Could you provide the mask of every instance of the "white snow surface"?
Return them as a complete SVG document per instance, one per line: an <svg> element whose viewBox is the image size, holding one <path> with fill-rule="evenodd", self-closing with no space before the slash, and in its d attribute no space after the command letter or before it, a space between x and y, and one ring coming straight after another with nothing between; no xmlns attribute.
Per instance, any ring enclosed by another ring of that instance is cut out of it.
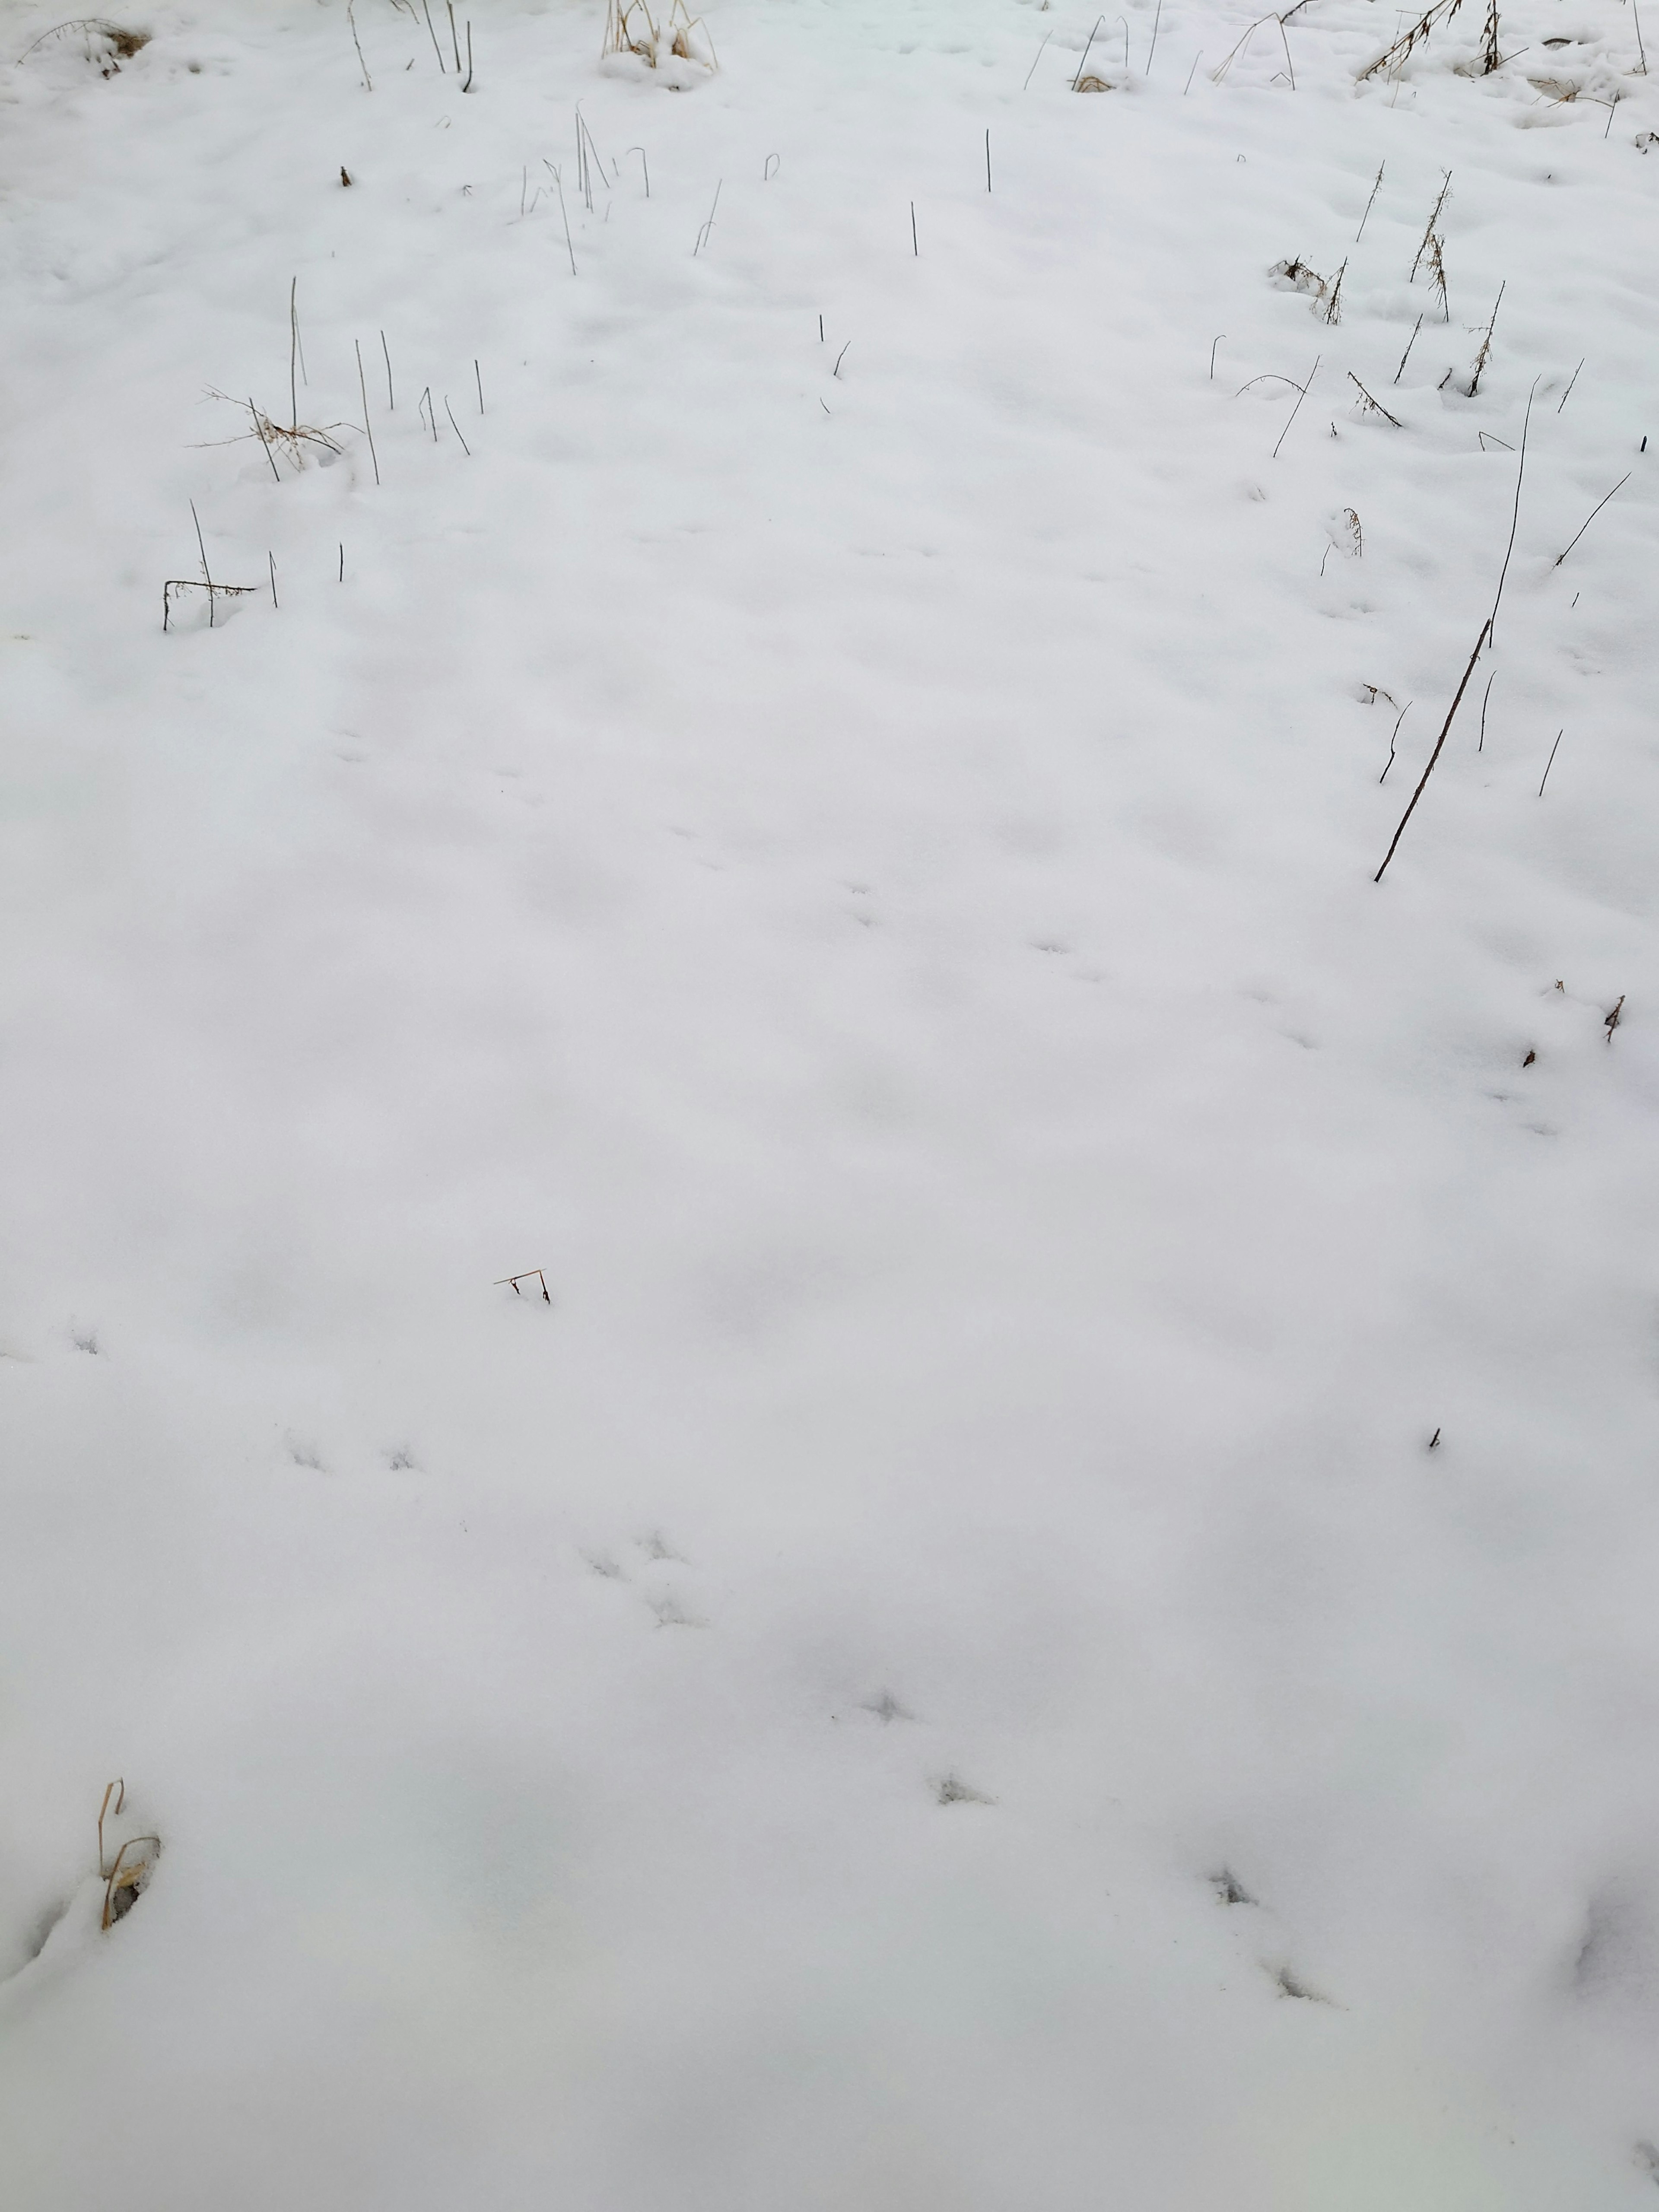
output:
<svg viewBox="0 0 1659 2212"><path fill-rule="evenodd" d="M111 0L149 42L125 58L31 3L0 9L0 259L5 307L0 1060L0 2200L10 2212L1639 2212L1659 2180L1659 899L1655 584L1659 112L1625 0L1516 0L1487 76L1474 0L1396 69L1355 82L1398 26L1370 0L1311 0L1280 28L1234 0L1136 0L1108 24L1070 0L720 0L716 72L602 57L601 0L472 0L470 93L436 9L341 0ZM125 1835L161 1838L150 1885L104 1934L94 1820L118 1774ZM1516 521L1497 625L1387 876L1373 880L1491 608ZM297 410L343 450L265 451L241 401L289 425L290 283L304 349ZM1446 304L1415 260L1443 174ZM1337 312L1270 271L1297 258L1342 287Z"/></svg>

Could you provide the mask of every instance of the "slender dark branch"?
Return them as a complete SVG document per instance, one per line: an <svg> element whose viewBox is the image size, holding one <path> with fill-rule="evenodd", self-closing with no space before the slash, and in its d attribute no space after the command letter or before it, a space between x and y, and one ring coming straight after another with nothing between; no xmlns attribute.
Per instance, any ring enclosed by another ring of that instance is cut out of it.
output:
<svg viewBox="0 0 1659 2212"><path fill-rule="evenodd" d="M1352 372L1348 372L1350 380L1354 382L1364 400L1371 410L1383 416L1394 427L1400 428L1404 427L1398 418L1375 399L1360 380Z"/></svg>
<svg viewBox="0 0 1659 2212"><path fill-rule="evenodd" d="M1481 652L1492 635L1492 622L1490 617L1484 625L1425 768L1397 827L1389 847L1373 880L1380 883L1439 757L1454 719Z"/></svg>
<svg viewBox="0 0 1659 2212"><path fill-rule="evenodd" d="M465 452L470 459L470 449L456 422L447 394L445 400L447 414L459 440L462 444Z"/></svg>
<svg viewBox="0 0 1659 2212"><path fill-rule="evenodd" d="M1392 382L1395 386L1399 383L1424 319L1423 314L1419 313L1411 337Z"/></svg>
<svg viewBox="0 0 1659 2212"><path fill-rule="evenodd" d="M1297 399L1273 449L1272 458L1276 459L1279 453L1313 381L1322 356L1316 356L1306 384L1299 388Z"/></svg>
<svg viewBox="0 0 1659 2212"><path fill-rule="evenodd" d="M1632 472L1628 472L1598 504L1553 563L1554 568L1560 566L1595 517L1630 478Z"/></svg>
<svg viewBox="0 0 1659 2212"><path fill-rule="evenodd" d="M1524 477L1530 415L1538 380L1535 377L1529 393L1523 421L1522 436L1520 448L1510 532L1491 615L1488 618L1488 631L1492 631L1505 582L1518 525L1518 513Z"/></svg>
<svg viewBox="0 0 1659 2212"><path fill-rule="evenodd" d="M1565 733L1564 728L1558 731L1558 736L1553 745L1540 783L1538 794L1541 798L1544 794L1545 786L1562 737Z"/></svg>

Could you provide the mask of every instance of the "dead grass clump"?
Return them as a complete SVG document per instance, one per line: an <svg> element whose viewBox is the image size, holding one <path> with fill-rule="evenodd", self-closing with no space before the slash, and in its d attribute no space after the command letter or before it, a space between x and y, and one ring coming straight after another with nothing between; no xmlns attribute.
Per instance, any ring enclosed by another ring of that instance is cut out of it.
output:
<svg viewBox="0 0 1659 2212"><path fill-rule="evenodd" d="M1356 82L1363 82L1379 72L1396 74L1420 44L1425 44L1433 29L1454 18L1463 0L1433 0L1433 3L1389 46L1359 73Z"/></svg>
<svg viewBox="0 0 1659 2212"><path fill-rule="evenodd" d="M646 0L607 0L607 21L602 55L633 54L654 69L671 58L688 62L713 72L718 66L712 40L702 18L690 16L683 0L672 0L668 15L659 27Z"/></svg>
<svg viewBox="0 0 1659 2212"><path fill-rule="evenodd" d="M120 62L131 59L151 40L149 32L123 27L101 18L70 19L41 33L18 58L20 63L50 42L82 40L86 57L106 78L118 72Z"/></svg>
<svg viewBox="0 0 1659 2212"><path fill-rule="evenodd" d="M307 450L313 448L338 455L343 449L331 435L331 429L296 422L283 427L251 400L237 400L210 386L207 396L240 408L250 415L252 428L243 437L256 437L262 443L275 468L275 454L280 451L297 470L304 467ZM210 443L240 442L240 439Z"/></svg>

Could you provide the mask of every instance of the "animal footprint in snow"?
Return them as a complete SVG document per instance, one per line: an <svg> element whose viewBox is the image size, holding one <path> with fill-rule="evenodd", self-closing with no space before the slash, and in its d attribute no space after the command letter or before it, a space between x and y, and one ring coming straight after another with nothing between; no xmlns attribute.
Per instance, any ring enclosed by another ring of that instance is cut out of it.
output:
<svg viewBox="0 0 1659 2212"><path fill-rule="evenodd" d="M915 1717L887 1690L884 1689L877 1698L866 1703L861 1709L873 1715L885 1725L896 1720L912 1721Z"/></svg>
<svg viewBox="0 0 1659 2212"><path fill-rule="evenodd" d="M675 1594L666 1591L651 1599L650 1603L659 1627L679 1626L691 1628L705 1628L708 1623L687 1611Z"/></svg>
<svg viewBox="0 0 1659 2212"><path fill-rule="evenodd" d="M625 1579L620 1564L606 1553L585 1552L582 1555L585 1562L594 1573L606 1579L619 1580Z"/></svg>
<svg viewBox="0 0 1659 2212"><path fill-rule="evenodd" d="M1270 1973L1281 1996L1313 2003L1329 2006L1334 2001L1309 1986L1288 1966L1281 1965L1275 1966L1267 1966L1264 1969Z"/></svg>
<svg viewBox="0 0 1659 2212"><path fill-rule="evenodd" d="M1224 1867L1207 1877L1220 1902L1231 1906L1238 1905L1254 1906L1258 1902L1244 1887L1230 1869Z"/></svg>
<svg viewBox="0 0 1659 2212"><path fill-rule="evenodd" d="M934 1785L936 1802L942 1806L961 1803L969 1803L989 1806L996 1802L993 1797L975 1789L952 1771L938 1780Z"/></svg>
<svg viewBox="0 0 1659 2212"><path fill-rule="evenodd" d="M639 1548L652 1563L668 1562L681 1565L689 1564L684 1558L669 1545L660 1532L657 1531L636 1540Z"/></svg>

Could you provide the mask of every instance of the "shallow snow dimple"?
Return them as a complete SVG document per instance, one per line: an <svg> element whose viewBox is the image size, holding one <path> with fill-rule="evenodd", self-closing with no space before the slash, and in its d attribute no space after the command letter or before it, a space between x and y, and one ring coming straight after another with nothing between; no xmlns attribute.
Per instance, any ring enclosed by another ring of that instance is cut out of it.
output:
<svg viewBox="0 0 1659 2212"><path fill-rule="evenodd" d="M1571 1979L1574 1993L1585 2003L1607 2011L1638 2014L1659 2028L1659 1887L1646 1877L1626 1874L1610 1881L1594 1894L1586 1909L1582 1938L1571 1963Z"/></svg>

